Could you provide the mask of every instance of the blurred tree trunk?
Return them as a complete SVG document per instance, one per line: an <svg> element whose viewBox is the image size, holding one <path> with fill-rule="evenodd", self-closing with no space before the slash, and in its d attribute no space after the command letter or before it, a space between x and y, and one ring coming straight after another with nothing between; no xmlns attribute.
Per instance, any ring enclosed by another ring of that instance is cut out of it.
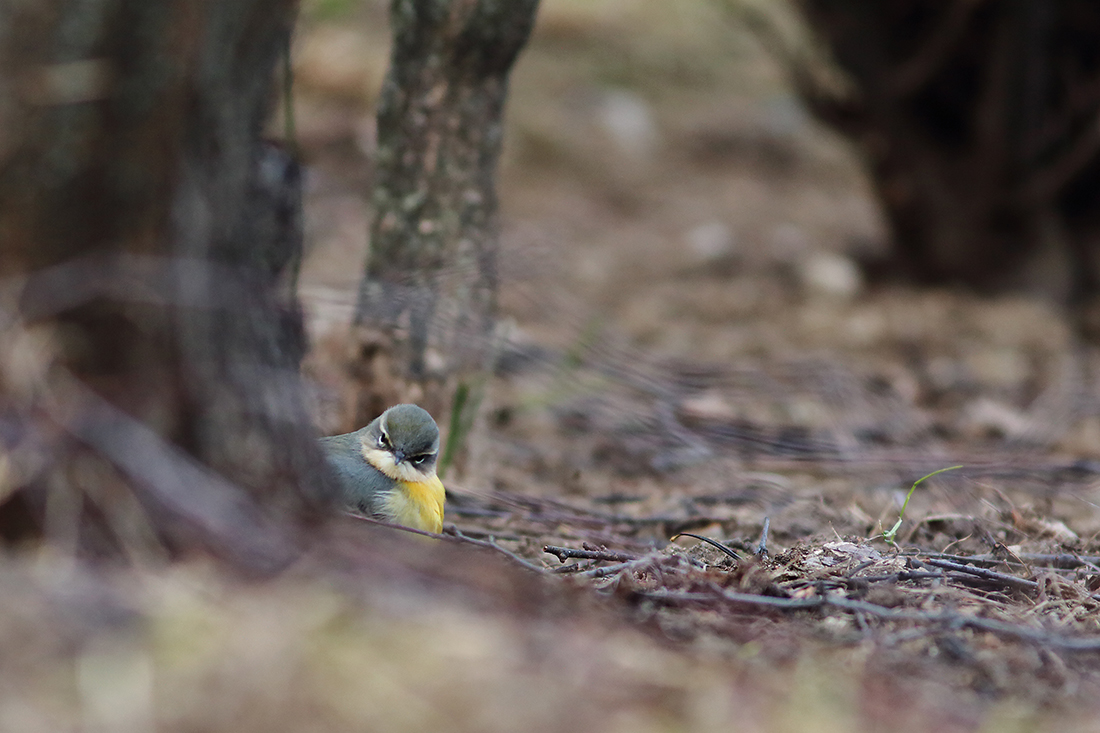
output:
<svg viewBox="0 0 1100 733"><path fill-rule="evenodd" d="M295 254L300 188L296 163L259 138L272 101L273 70L292 30L295 0L225 0L218 2L123 0L38 0L0 4L0 270L6 279L0 305L0 530L9 536L39 530L70 546L111 552L200 547L261 571L279 565L294 554L295 529L315 516L329 489L310 432L295 372L304 346L296 304L279 291L278 274Z"/></svg>
<svg viewBox="0 0 1100 733"><path fill-rule="evenodd" d="M983 2L979 0L891 0L863 3L840 0L799 0L800 7L853 85L841 98L802 83L804 95L819 115L855 140L868 159L893 234L898 265L928 282L957 282L984 289L1030 288L1070 301L1095 298L1100 284L1100 124L1100 5L1090 0Z"/></svg>
<svg viewBox="0 0 1100 733"><path fill-rule="evenodd" d="M497 204L494 181L502 141L502 117L509 73L533 26L538 0L392 0L391 19L394 42L390 66L379 103L370 251L355 318L361 329L353 365L360 386L347 428L360 426L396 401L417 401L438 414L452 391L462 389L463 377L484 369L490 355L496 292Z"/></svg>

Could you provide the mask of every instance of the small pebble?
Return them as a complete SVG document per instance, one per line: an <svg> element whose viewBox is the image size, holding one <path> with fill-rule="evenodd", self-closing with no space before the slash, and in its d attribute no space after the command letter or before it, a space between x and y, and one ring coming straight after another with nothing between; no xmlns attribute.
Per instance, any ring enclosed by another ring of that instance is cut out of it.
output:
<svg viewBox="0 0 1100 733"><path fill-rule="evenodd" d="M809 255L800 261L797 269L799 278L803 285L810 293L846 300L854 299L863 290L863 279L858 267L850 258L835 253L819 252Z"/></svg>

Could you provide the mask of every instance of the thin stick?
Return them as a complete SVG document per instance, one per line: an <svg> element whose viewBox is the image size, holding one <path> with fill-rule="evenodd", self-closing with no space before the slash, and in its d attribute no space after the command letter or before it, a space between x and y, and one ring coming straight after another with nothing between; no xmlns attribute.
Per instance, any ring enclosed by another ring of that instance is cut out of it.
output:
<svg viewBox="0 0 1100 733"><path fill-rule="evenodd" d="M654 554L641 557L630 561L608 566L601 567L586 571L578 572L577 576L582 577L601 578L642 567L651 563L661 556Z"/></svg>
<svg viewBox="0 0 1100 733"><path fill-rule="evenodd" d="M829 606L853 613L860 613L880 618L908 621L925 624L936 623L952 628L968 627L1002 636L1011 637L1046 648L1055 648L1071 651L1100 651L1100 636L1074 637L981 617L960 614L952 611L926 612L880 606L872 603L830 595L819 595L809 598L783 598L725 591L716 595L699 592L659 591L639 591L644 598L669 602L703 602L723 599L736 603L771 607L786 610L800 610Z"/></svg>
<svg viewBox="0 0 1100 733"><path fill-rule="evenodd" d="M639 592L644 598L658 600L695 602L725 600L737 603L772 607L791 610L800 609L817 608L825 604L824 596L815 596L808 598L787 598L729 591L724 591L714 594L699 592L693 592L661 590Z"/></svg>
<svg viewBox="0 0 1100 733"><path fill-rule="evenodd" d="M935 567L975 576L987 580L995 581L1016 589L1032 592L1038 592L1040 586L1037 582L998 572L987 569L940 559L930 558L922 561Z"/></svg>
<svg viewBox="0 0 1100 733"><path fill-rule="evenodd" d="M770 525L770 518L765 515L763 522L763 526L760 540L755 551L755 555L759 558L766 558L769 554L767 547Z"/></svg>
<svg viewBox="0 0 1100 733"><path fill-rule="evenodd" d="M533 571L540 573L546 573L547 569L529 562L512 552L496 544L492 536L487 540L478 540L463 534L455 525L448 525L444 528L444 532L439 534L413 528L349 512L344 512L345 515L372 524L413 534L444 540L463 542L491 549L503 554L519 564Z"/></svg>
<svg viewBox="0 0 1100 733"><path fill-rule="evenodd" d="M361 521L387 528L437 539L449 539L448 535L429 532L382 520L349 511L344 511L342 515Z"/></svg>
<svg viewBox="0 0 1100 733"><path fill-rule="evenodd" d="M725 545L707 537L687 532L680 532L673 536L670 541L676 540L679 536L686 536L691 537L706 543L718 549L733 559L738 561L742 559L735 551Z"/></svg>
<svg viewBox="0 0 1100 733"><path fill-rule="evenodd" d="M578 559L603 560L617 562L627 562L637 559L636 555L606 550L598 550L578 549L547 545L542 548L544 552L555 556L563 563L568 559Z"/></svg>
<svg viewBox="0 0 1100 733"><path fill-rule="evenodd" d="M544 574L548 572L546 568L532 563L522 558L516 554L496 544L496 543L491 535L488 540L479 540L468 537L462 533L457 527L451 525L446 528L447 532L453 533L453 537L459 540L482 547L492 549L508 557L517 563L526 568L540 574Z"/></svg>

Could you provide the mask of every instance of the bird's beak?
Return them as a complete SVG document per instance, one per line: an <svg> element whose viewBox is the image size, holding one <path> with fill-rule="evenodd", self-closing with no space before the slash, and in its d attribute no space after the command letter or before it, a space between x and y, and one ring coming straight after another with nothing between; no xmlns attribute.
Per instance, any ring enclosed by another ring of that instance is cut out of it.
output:
<svg viewBox="0 0 1100 733"><path fill-rule="evenodd" d="M407 457L405 453L401 450L396 450L393 452L394 460L394 464L399 464L403 462Z"/></svg>

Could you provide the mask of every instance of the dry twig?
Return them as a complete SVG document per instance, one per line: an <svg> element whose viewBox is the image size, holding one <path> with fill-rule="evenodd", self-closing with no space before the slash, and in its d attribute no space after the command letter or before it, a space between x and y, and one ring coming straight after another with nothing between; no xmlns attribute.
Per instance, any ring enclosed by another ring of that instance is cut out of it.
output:
<svg viewBox="0 0 1100 733"><path fill-rule="evenodd" d="M603 549L599 550L579 549L569 548L550 545L544 545L543 552L556 556L563 564L566 559L578 559L603 560L617 562L628 562L637 558L639 556L626 553L612 551Z"/></svg>
<svg viewBox="0 0 1100 733"><path fill-rule="evenodd" d="M1033 581L975 566L933 558L922 561L927 564L947 570L970 575L989 581L993 581L1013 589L1026 591L1032 593L1037 593L1039 589L1039 584Z"/></svg>

